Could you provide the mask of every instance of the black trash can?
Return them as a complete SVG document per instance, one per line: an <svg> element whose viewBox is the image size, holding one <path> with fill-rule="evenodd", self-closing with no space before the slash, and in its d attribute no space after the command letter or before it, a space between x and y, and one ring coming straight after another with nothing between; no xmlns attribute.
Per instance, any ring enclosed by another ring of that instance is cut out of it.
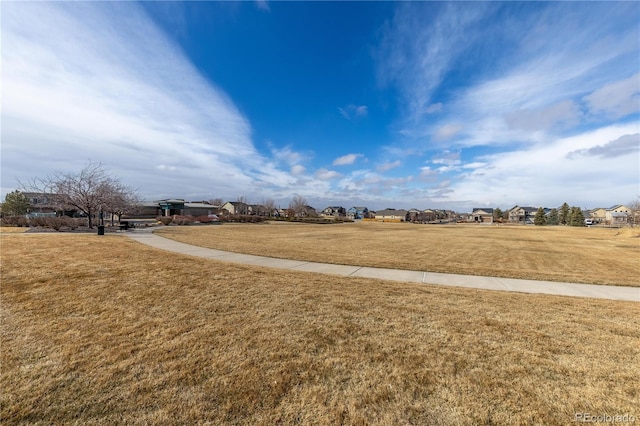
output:
<svg viewBox="0 0 640 426"><path fill-rule="evenodd" d="M97 235L104 235L105 230L105 226L103 225L98 225L98 231Z"/></svg>

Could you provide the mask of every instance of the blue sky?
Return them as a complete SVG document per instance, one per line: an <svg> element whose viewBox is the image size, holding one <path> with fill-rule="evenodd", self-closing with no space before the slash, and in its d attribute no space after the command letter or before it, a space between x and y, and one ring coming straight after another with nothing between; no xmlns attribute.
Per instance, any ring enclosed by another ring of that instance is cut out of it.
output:
<svg viewBox="0 0 640 426"><path fill-rule="evenodd" d="M5 2L1 3L2 69L2 195L17 188L18 181L60 170L80 170L89 160L98 161L149 200L174 197L196 200L219 198L230 201L242 196L254 203L271 198L284 207L296 195L305 197L313 207L366 205L370 208L448 208L466 212L473 207L558 206L564 202L589 208L630 202L640 194L640 2L255 2L42 2Z"/></svg>

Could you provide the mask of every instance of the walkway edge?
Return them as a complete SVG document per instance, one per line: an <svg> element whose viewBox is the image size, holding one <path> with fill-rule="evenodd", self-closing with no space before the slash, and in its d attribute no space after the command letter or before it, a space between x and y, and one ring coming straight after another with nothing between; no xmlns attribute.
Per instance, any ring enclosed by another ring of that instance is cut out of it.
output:
<svg viewBox="0 0 640 426"><path fill-rule="evenodd" d="M530 280L440 273L330 264L267 257L235 253L190 245L159 236L150 231L136 231L123 234L138 242L162 250L209 259L214 259L227 262L298 271L319 273L347 277L374 278L395 281L502 291L556 295L588 298L640 302L640 287L612 286Z"/></svg>

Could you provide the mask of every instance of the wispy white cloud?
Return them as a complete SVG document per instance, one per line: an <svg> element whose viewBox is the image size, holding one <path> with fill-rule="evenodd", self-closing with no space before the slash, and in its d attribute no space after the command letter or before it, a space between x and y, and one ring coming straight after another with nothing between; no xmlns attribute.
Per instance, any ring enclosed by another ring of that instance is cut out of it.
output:
<svg viewBox="0 0 640 426"><path fill-rule="evenodd" d="M524 109L508 113L504 118L508 127L524 130L531 132L548 132L553 130L570 128L576 126L580 121L582 114L578 105L571 100L564 100L555 104L535 109Z"/></svg>
<svg viewBox="0 0 640 426"><path fill-rule="evenodd" d="M461 151L453 151L445 150L437 154L432 157L431 162L434 164L441 164L449 166L452 166L461 164Z"/></svg>
<svg viewBox="0 0 640 426"><path fill-rule="evenodd" d="M256 0L256 5L259 9L267 11L270 11L270 8L267 0Z"/></svg>
<svg viewBox="0 0 640 426"><path fill-rule="evenodd" d="M610 126L568 137L553 140L545 144L532 145L524 149L481 156L480 161L461 166L467 170L450 186L453 190L447 197L456 200L473 200L479 204L504 207L508 204L525 204L555 207L565 202L583 207L594 207L617 201L623 203L637 195L640 172L638 165L638 135L640 124L633 124Z"/></svg>
<svg viewBox="0 0 640 426"><path fill-rule="evenodd" d="M358 106L358 105L351 104L343 108L338 106L339 113L346 119L349 120L360 117L366 117L368 114L368 108L366 105L362 105Z"/></svg>
<svg viewBox="0 0 640 426"><path fill-rule="evenodd" d="M396 161L382 163L376 167L376 171L380 173L382 173L393 169L401 166L402 162L399 160L394 160Z"/></svg>
<svg viewBox="0 0 640 426"><path fill-rule="evenodd" d="M437 180L437 178L438 172L430 167L431 166L424 166L420 168L419 179L422 181L429 181L431 182Z"/></svg>
<svg viewBox="0 0 640 426"><path fill-rule="evenodd" d="M3 81L3 167L3 184L15 177L23 179L52 172L54 167L79 168L90 157L107 165L126 182L139 188L149 195L223 192L230 194L245 193L245 188L258 186L289 187L297 180L257 151L251 139L251 125L225 93L200 75L178 47L161 32L140 6L133 3L15 3L3 4L2 51ZM20 165L33 163L33 152L48 152L49 162L26 167ZM166 173L179 168L181 180ZM290 155L290 162L296 162L295 154L285 150L282 156Z"/></svg>
<svg viewBox="0 0 640 426"><path fill-rule="evenodd" d="M429 5L400 7L394 20L385 30L379 72L388 84L393 84L401 90L403 105L409 106L400 124L412 143L429 135L434 142L453 142L459 146L502 145L514 142L537 141L547 133L572 129L593 120L595 114L602 113L616 118L638 112L639 104L638 50L640 33L631 16L637 16L637 5L617 3L615 8L595 3L579 9L572 4L547 4L529 5L527 13L503 13L497 4L470 4L450 3L446 7ZM436 91L448 93L447 113L438 115L438 120L423 115L434 110L442 112L431 99ZM464 88L450 91L447 73L463 74L460 68L474 64L464 79ZM470 62L467 58L476 49L486 53L488 43L494 43L496 51L509 52L500 56L487 55ZM501 20L501 27L478 25L483 20L497 19ZM591 117L584 114L585 109L591 112Z"/></svg>
<svg viewBox="0 0 640 426"><path fill-rule="evenodd" d="M350 165L354 163L357 159L362 158L365 156L362 154L351 153L337 158L333 161L333 165Z"/></svg>
<svg viewBox="0 0 640 426"><path fill-rule="evenodd" d="M400 88L411 120L419 119L425 113L436 112L438 103L432 103L433 92L437 89L456 60L464 51L468 45L468 40L474 37L475 25L487 12L486 5L475 3L472 8L449 3L400 3L392 21L382 28L382 38L378 58L379 62L378 77L382 85L395 85Z"/></svg>
<svg viewBox="0 0 640 426"><path fill-rule="evenodd" d="M338 178L342 176L339 172L334 171L323 168L320 169L315 172L315 178L322 180L330 180Z"/></svg>
<svg viewBox="0 0 640 426"><path fill-rule="evenodd" d="M301 175L305 173L306 172L306 168L304 166L300 165L295 165L291 167L291 174L295 176Z"/></svg>
<svg viewBox="0 0 640 426"><path fill-rule="evenodd" d="M616 139L600 145L593 146L589 148L584 148L569 152L566 158L573 159L588 156L596 156L602 158L613 158L635 153L640 152L640 133L623 135Z"/></svg>
<svg viewBox="0 0 640 426"><path fill-rule="evenodd" d="M440 141L445 141L451 139L463 130L463 126L459 124L448 123L443 125L437 129L434 135L435 140Z"/></svg>
<svg viewBox="0 0 640 426"><path fill-rule="evenodd" d="M428 114L434 114L442 111L443 105L443 104L439 102L429 105L425 110L425 112Z"/></svg>
<svg viewBox="0 0 640 426"><path fill-rule="evenodd" d="M286 146L281 148L275 146L270 141L269 145L273 158L288 165L293 165L303 161L307 160L309 156L300 152L294 151L291 146Z"/></svg>
<svg viewBox="0 0 640 426"><path fill-rule="evenodd" d="M620 118L632 114L640 112L640 74L636 74L628 78L607 84L591 93L583 98L587 105L591 114L603 114L611 118Z"/></svg>

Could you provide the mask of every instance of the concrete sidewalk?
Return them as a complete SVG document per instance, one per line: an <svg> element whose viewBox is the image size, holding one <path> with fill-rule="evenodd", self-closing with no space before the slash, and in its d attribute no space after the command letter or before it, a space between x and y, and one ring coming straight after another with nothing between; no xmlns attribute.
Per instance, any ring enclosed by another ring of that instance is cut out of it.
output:
<svg viewBox="0 0 640 426"><path fill-rule="evenodd" d="M405 282L419 283L527 293L534 293L640 302L640 287L610 286L529 280L439 273L329 264L266 257L234 253L190 245L161 237L147 230L135 230L124 235L146 245L163 250L209 259L274 268L328 274L349 277L371 278Z"/></svg>

